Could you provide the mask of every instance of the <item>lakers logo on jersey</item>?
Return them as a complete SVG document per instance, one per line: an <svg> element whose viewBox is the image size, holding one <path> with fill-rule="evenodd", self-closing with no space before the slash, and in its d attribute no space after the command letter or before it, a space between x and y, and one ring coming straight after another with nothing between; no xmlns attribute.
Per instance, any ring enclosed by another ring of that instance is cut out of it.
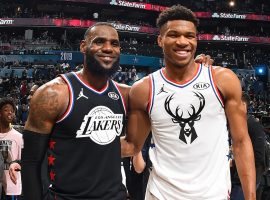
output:
<svg viewBox="0 0 270 200"><path fill-rule="evenodd" d="M201 93L197 92L193 92L195 97L199 99L199 105L197 109L193 104L189 104L189 108L186 108L186 117L184 117L184 112L182 107L178 105L176 108L175 112L171 111L170 103L173 98L174 94L171 95L166 98L164 105L166 111L172 118L173 123L178 123L181 129L180 132L179 139L186 143L187 143L186 139L186 135L188 138L191 134L191 138L190 143L191 143L198 137L195 129L194 126L195 121L196 121L200 120L201 116L201 114L200 114L203 109L205 105L205 99L203 95Z"/></svg>
<svg viewBox="0 0 270 200"><path fill-rule="evenodd" d="M87 115L86 114L80 128L77 132L77 138L88 137L97 144L104 145L111 143L115 138L121 134L123 126L123 114L116 114L111 110L107 107L103 106L96 106L98 107L94 107Z"/></svg>

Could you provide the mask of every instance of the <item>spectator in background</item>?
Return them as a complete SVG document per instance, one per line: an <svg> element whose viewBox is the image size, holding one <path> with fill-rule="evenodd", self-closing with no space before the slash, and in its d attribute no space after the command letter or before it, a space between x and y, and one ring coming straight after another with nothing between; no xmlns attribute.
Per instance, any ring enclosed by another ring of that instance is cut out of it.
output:
<svg viewBox="0 0 270 200"><path fill-rule="evenodd" d="M22 104L21 113L20 120L20 124L24 125L27 119L28 115L28 108L27 104Z"/></svg>
<svg viewBox="0 0 270 200"><path fill-rule="evenodd" d="M131 73L132 79L135 83L136 79L136 76L137 74L135 66L132 66L132 71L131 69L132 75Z"/></svg>
<svg viewBox="0 0 270 200"><path fill-rule="evenodd" d="M261 200L266 200L270 199L270 171L269 168L263 176L261 184L262 186L262 196ZM266 137L268 142L270 141L270 115L266 116L261 119L264 128L265 134L266 132Z"/></svg>
<svg viewBox="0 0 270 200"><path fill-rule="evenodd" d="M68 72L70 68L70 66L68 62L65 62L61 64L62 70L64 73Z"/></svg>
<svg viewBox="0 0 270 200"><path fill-rule="evenodd" d="M253 146L255 160L256 178L256 187L259 188L263 173L265 172L264 166L265 158L265 137L266 137L262 126L257 119L256 119L251 115L248 114L247 117L248 132ZM231 200L244 200L244 196L239 177L237 172L236 167L234 160L233 159L231 171L232 183ZM242 99L243 103L247 111L251 100L248 94L244 93L243 92ZM257 200L261 200L260 199L261 194L257 192Z"/></svg>
<svg viewBox="0 0 270 200"><path fill-rule="evenodd" d="M29 79L31 80L27 82L27 88L30 88L31 89L35 83L34 83L33 79Z"/></svg>
<svg viewBox="0 0 270 200"><path fill-rule="evenodd" d="M32 78L33 76L33 81L35 81L39 79L40 78L39 69L36 68L38 67L34 67L33 69Z"/></svg>
<svg viewBox="0 0 270 200"><path fill-rule="evenodd" d="M20 94L21 98L25 97L27 94L27 81L25 80L24 79L21 83L20 90Z"/></svg>
<svg viewBox="0 0 270 200"><path fill-rule="evenodd" d="M4 159L4 173L3 186L6 197L7 200L20 199L21 192L22 188L20 174L18 175L17 184L14 184L11 180L9 173L9 164L16 160L20 160L21 156L21 151L23 144L22 135L17 131L11 127L11 123L12 123L15 116L15 110L16 108L13 99L5 97L0 100L0 150Z"/></svg>
<svg viewBox="0 0 270 200"><path fill-rule="evenodd" d="M25 67L22 72L22 79L24 80L28 79L27 78L28 71Z"/></svg>
<svg viewBox="0 0 270 200"><path fill-rule="evenodd" d="M122 67L119 67L119 68L115 74L114 75L114 80L118 82L119 83L124 83L124 72L122 71Z"/></svg>

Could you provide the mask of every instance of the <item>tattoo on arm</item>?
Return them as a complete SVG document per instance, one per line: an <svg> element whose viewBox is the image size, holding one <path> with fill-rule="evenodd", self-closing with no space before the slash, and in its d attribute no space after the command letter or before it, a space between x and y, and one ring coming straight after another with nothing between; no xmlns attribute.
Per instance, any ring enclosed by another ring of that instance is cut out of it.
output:
<svg viewBox="0 0 270 200"><path fill-rule="evenodd" d="M43 95L39 95L39 99L34 102L31 102L30 112L31 118L31 124L38 128L42 128L42 127L46 126L47 122L52 121L56 119L59 113L59 98L58 100L59 94L55 91L52 90L48 91L48 90L44 92Z"/></svg>

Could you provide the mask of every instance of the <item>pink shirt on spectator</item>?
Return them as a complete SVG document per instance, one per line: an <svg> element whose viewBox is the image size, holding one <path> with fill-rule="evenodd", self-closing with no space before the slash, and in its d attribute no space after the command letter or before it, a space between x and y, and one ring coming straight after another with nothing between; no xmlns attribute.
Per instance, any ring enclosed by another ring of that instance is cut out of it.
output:
<svg viewBox="0 0 270 200"><path fill-rule="evenodd" d="M4 160L4 166L3 185L6 195L20 195L22 190L21 181L21 176L20 172L18 172L17 183L16 185L11 181L8 169L9 169L9 162L13 161L14 160L20 160L21 158L21 152L23 145L23 143L22 134L12 128L9 132L5 133L0 133L0 153L2 153Z"/></svg>

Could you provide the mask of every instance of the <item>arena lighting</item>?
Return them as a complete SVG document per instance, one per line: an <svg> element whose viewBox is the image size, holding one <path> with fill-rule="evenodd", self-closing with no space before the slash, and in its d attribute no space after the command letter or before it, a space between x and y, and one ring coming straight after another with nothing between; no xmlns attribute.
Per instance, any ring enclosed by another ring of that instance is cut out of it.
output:
<svg viewBox="0 0 270 200"><path fill-rule="evenodd" d="M267 74L267 66L265 65L256 65L258 66L254 66L255 71L255 75L260 76L266 76Z"/></svg>
<svg viewBox="0 0 270 200"><path fill-rule="evenodd" d="M98 19L99 15L96 11L94 14L93 12L93 17L94 19Z"/></svg>
<svg viewBox="0 0 270 200"><path fill-rule="evenodd" d="M231 7L235 6L235 2L232 0L229 2L229 6Z"/></svg>

